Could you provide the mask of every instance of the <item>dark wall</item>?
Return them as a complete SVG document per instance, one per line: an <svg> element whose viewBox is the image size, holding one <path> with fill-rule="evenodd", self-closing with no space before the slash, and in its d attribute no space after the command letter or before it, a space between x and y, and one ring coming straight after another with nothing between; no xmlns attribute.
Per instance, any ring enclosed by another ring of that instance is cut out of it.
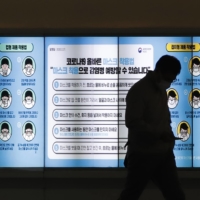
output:
<svg viewBox="0 0 200 200"><path fill-rule="evenodd" d="M166 1L162 0L123 0L121 1L111 0L34 0L5 0L0 3L1 14L0 21L0 34L23 35L29 34L30 35L40 34L57 35L75 35L94 34L98 35L109 34L121 35L131 34L158 35L175 34L180 35L187 34L200 34L199 12L200 4L199 0L182 1L180 0L170 0Z"/></svg>

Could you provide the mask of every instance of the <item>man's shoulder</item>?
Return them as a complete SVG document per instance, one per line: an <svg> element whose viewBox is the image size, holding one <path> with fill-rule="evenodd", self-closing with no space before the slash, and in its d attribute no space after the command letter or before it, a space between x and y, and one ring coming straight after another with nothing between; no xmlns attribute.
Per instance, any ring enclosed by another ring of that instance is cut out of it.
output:
<svg viewBox="0 0 200 200"><path fill-rule="evenodd" d="M132 86L133 89L138 89L151 87L152 85L149 79L145 76L145 77L141 79Z"/></svg>
<svg viewBox="0 0 200 200"><path fill-rule="evenodd" d="M132 86L128 92L128 96L130 95L131 96L135 95L147 98L147 96L151 96L153 94L158 91L156 86L152 80L147 76L145 76L145 77L141 79Z"/></svg>
<svg viewBox="0 0 200 200"><path fill-rule="evenodd" d="M141 79L132 86L129 90L127 94L127 98L129 96L134 96L132 95L136 96L134 95L140 96L142 95L143 97L143 93L147 93L144 91L148 91L149 90L149 86L148 82L145 77Z"/></svg>

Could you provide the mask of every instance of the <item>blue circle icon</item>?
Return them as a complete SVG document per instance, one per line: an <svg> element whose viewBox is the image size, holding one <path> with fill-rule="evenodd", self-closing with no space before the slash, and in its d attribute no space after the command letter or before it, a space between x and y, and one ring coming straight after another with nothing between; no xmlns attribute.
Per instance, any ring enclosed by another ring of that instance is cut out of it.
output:
<svg viewBox="0 0 200 200"><path fill-rule="evenodd" d="M58 111L54 112L54 117L57 118L59 117L59 113L57 112Z"/></svg>
<svg viewBox="0 0 200 200"><path fill-rule="evenodd" d="M54 83L54 87L57 88L58 88L59 84L57 81L55 82Z"/></svg>
<svg viewBox="0 0 200 200"><path fill-rule="evenodd" d="M54 98L54 103L58 103L59 101L59 99L56 95Z"/></svg>
<svg viewBox="0 0 200 200"><path fill-rule="evenodd" d="M54 131L55 134L58 134L59 133L59 129L57 128L55 128Z"/></svg>
<svg viewBox="0 0 200 200"><path fill-rule="evenodd" d="M59 150L59 147L57 143L55 146L54 144L54 150L57 151Z"/></svg>
<svg viewBox="0 0 200 200"><path fill-rule="evenodd" d="M141 53L142 52L142 48L140 48L142 47L138 48L138 52Z"/></svg>

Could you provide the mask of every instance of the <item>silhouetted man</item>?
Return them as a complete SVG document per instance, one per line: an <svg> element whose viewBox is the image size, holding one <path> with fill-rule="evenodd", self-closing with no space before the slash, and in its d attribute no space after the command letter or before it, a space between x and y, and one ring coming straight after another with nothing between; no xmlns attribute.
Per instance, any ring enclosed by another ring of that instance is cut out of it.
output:
<svg viewBox="0 0 200 200"><path fill-rule="evenodd" d="M125 187L120 196L119 200L138 200L145 187L150 179L158 186L166 200L185 200L185 197L179 182L173 149L175 142L175 138L170 125L171 124L169 109L167 103L167 98L166 89L170 87L171 83L175 80L181 69L181 64L174 56L165 55L160 58L156 64L154 71L149 71L146 76L132 86L128 92L126 99L126 108L125 123L128 129L128 145L126 157L124 162L128 172Z"/></svg>

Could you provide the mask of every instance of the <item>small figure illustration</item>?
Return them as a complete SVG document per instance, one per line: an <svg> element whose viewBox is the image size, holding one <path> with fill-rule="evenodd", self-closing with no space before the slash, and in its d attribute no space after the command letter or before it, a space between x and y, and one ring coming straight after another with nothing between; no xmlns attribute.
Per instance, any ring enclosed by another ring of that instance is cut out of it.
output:
<svg viewBox="0 0 200 200"><path fill-rule="evenodd" d="M1 108L7 109L10 105L12 100L11 96L7 90L3 90L1 93L1 95L0 104Z"/></svg>
<svg viewBox="0 0 200 200"><path fill-rule="evenodd" d="M192 97L190 103L191 106L196 109L200 107L200 92L197 90L193 90L192 93Z"/></svg>
<svg viewBox="0 0 200 200"><path fill-rule="evenodd" d="M2 123L1 127L0 138L0 139L4 141L8 141L10 139L11 135L11 133L9 129L9 125L6 123Z"/></svg>
<svg viewBox="0 0 200 200"><path fill-rule="evenodd" d="M25 63L23 71L26 76L32 76L33 75L35 71L33 66L33 62L32 59L28 58L25 60Z"/></svg>
<svg viewBox="0 0 200 200"><path fill-rule="evenodd" d="M182 138L181 141L185 141L188 140L188 139L190 135L188 131L189 127L187 123L185 122L183 122L180 126L179 132L178 135L179 138Z"/></svg>
<svg viewBox="0 0 200 200"><path fill-rule="evenodd" d="M178 103L178 99L177 95L174 90L170 90L167 95L168 99L168 107L171 108L175 108L176 107Z"/></svg>
<svg viewBox="0 0 200 200"><path fill-rule="evenodd" d="M9 66L9 62L7 58L3 58L1 62L0 71L0 73L1 75L6 77L7 76L10 74L11 70Z"/></svg>
<svg viewBox="0 0 200 200"><path fill-rule="evenodd" d="M30 141L34 139L35 135L35 134L33 130L33 125L30 123L26 123L25 126L23 136L26 141Z"/></svg>
<svg viewBox="0 0 200 200"><path fill-rule="evenodd" d="M194 76L199 76L200 74L200 60L197 58L193 58L191 64L190 73Z"/></svg>
<svg viewBox="0 0 200 200"><path fill-rule="evenodd" d="M35 102L33 98L33 94L32 91L28 90L25 92L25 97L23 101L23 104L26 108L30 109L31 108L35 105Z"/></svg>

